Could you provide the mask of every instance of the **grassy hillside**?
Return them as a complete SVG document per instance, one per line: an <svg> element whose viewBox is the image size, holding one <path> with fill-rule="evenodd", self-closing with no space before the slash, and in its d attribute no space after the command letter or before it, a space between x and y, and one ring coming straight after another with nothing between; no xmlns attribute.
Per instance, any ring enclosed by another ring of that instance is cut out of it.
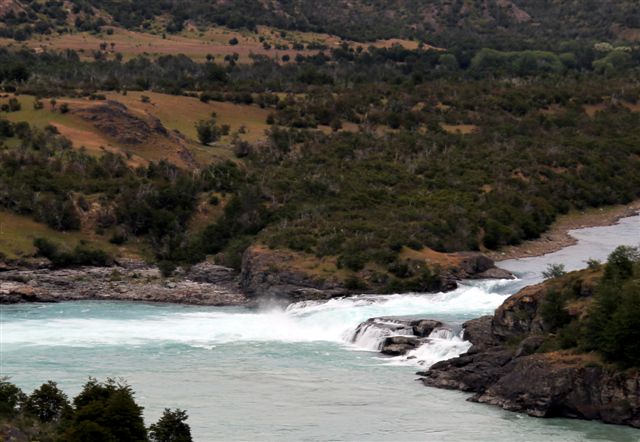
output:
<svg viewBox="0 0 640 442"><path fill-rule="evenodd" d="M86 244L105 251L115 256L126 257L138 257L145 256L140 244L131 243L124 247L119 247L109 242L107 235L99 235L88 229L68 232L58 231L49 227L45 224L36 222L31 218L14 214L3 210L0 214L0 256L11 259L29 258L37 252L33 241L38 238L45 238L55 243L62 244L72 249L81 244Z"/></svg>
<svg viewBox="0 0 640 442"><path fill-rule="evenodd" d="M435 38L438 43L450 42L452 37L472 38L500 45L505 36L521 45L530 45L532 37L540 45L548 45L559 38L567 40L586 38L612 40L636 37L640 24L640 13L637 2L626 0L585 1L581 0L564 1L544 0L531 1L515 0L478 2L466 0L446 1L442 0L346 1L319 2L307 0L281 0L269 2L258 2L246 0L232 2L195 0L162 2L144 1L76 1L86 8L88 4L109 14L113 21L125 27L143 29L152 25L148 17L168 17L165 26L168 31L178 31L194 23L205 25L217 24L235 28L255 29L256 25L268 25L285 29L328 33L349 39L364 41L398 37L427 40Z"/></svg>
<svg viewBox="0 0 640 442"><path fill-rule="evenodd" d="M266 2L243 0L233 2L196 0L158 2L150 0L81 0L37 2L22 0L4 0L0 15L5 26L0 27L0 36L24 40L36 35L47 35L72 31L101 32L114 25L128 29L168 35L176 34L163 42L152 36L139 36L117 29L107 40L121 46L125 54L149 52L171 53L182 52L199 59L208 53L224 55L233 53L225 44L234 37L244 44L240 48L257 53L268 53L261 44L282 45L285 40L259 31L262 25L286 30L330 34L347 40L364 41L398 38L427 41L447 47L458 42L498 48L551 48L560 41L582 40L605 41L637 41L640 37L640 12L638 4L634 0L572 1L538 0L490 0L481 2L468 0L396 0L392 1L368 0L319 2L308 0L281 0ZM96 49L92 37L68 35L60 45L88 51ZM212 25L260 32L253 35L232 31L216 32L205 31ZM185 32L197 31L197 38L185 38ZM287 48L278 55L291 54Z"/></svg>
<svg viewBox="0 0 640 442"><path fill-rule="evenodd" d="M333 264L335 272L364 276L368 272L402 283L418 277L427 253L498 249L539 237L561 213L628 202L639 198L640 46L635 40L635 2L472 1L316 2L305 1L233 2L68 1L64 2L3 1L5 38L0 44L0 209L29 217L58 231L93 232L117 243L145 241L165 268L215 255L218 261L238 266L243 250L254 244ZM87 202L96 203L100 224L87 211ZM14 35L33 27L29 36Z"/></svg>
<svg viewBox="0 0 640 442"><path fill-rule="evenodd" d="M234 137L253 143L263 142L266 138L265 132L269 126L265 123L269 112L256 106L216 102L204 103L196 98L155 93L132 92L126 95L119 93L111 93L101 94L108 100L120 103L126 106L130 114L144 119L149 116L159 119L163 126L170 130L177 131L186 137L183 143L167 140L164 143L156 138L148 138L139 143L125 143L119 140L117 135L106 133L90 121L85 120L78 112L84 109L101 105L102 100L57 97L53 106L50 99L41 99L42 108L34 109L35 96L25 95L0 97L0 105L8 103L10 99L16 99L20 104L20 110L6 114L7 119L14 122L27 121L32 125L41 129L49 125L56 127L60 133L69 139L76 148L84 148L89 154L98 155L108 152L126 155L131 166L147 165L151 161L167 160L182 167L190 165L180 153L185 150L195 162L204 165L212 161L234 159L231 143ZM198 120L209 118L212 113L216 113L219 123L230 126L229 135L222 137L215 146L205 147L198 142L195 125ZM69 110L63 114L60 110L61 105L67 105ZM117 117L113 117L118 124L123 124Z"/></svg>

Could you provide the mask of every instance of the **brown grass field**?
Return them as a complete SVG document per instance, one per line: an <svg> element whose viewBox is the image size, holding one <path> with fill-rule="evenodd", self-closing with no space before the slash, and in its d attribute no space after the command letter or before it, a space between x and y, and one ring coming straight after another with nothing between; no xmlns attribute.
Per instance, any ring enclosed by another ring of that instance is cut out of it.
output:
<svg viewBox="0 0 640 442"><path fill-rule="evenodd" d="M454 125L448 124L440 124L443 130L449 133L453 133L465 135L470 134L478 130L478 126L471 124L458 124Z"/></svg>
<svg viewBox="0 0 640 442"><path fill-rule="evenodd" d="M71 49L79 52L82 59L91 60L95 51L99 51L101 43L106 43L106 58L113 58L116 53L121 53L125 61L140 55L155 56L183 54L197 61L204 61L208 55L213 55L218 62L228 55L238 54L240 63L249 63L251 54L268 56L282 62L283 55L288 55L292 61L297 54L308 55L316 54L319 50L292 50L293 43L322 43L329 48L336 47L345 42L350 46L388 48L394 45L399 45L409 49L416 49L420 46L417 41L398 39L379 40L367 43L361 43L343 40L336 36L326 34L289 31L283 34L279 30L264 26L259 26L257 32L240 31L219 27L201 29L189 24L181 34L165 34L160 29L150 32L137 32L115 27L104 27L105 31L98 34L86 32L79 32L49 36L36 35L28 41L20 43L13 40L0 38L0 47L27 47L39 52ZM288 45L290 49L275 49L275 45ZM273 47L264 49L261 38ZM425 49L442 50L441 48L425 45ZM229 43L232 38L236 38L239 44L233 45Z"/></svg>
<svg viewBox="0 0 640 442"><path fill-rule="evenodd" d="M43 51L72 49L79 52L84 59L93 59L93 51L99 51L101 43L107 43L106 55L110 57L119 52L123 55L125 61L140 55L157 56L183 54L197 61L204 61L209 54L214 56L217 61L222 61L224 56L236 53L240 56L239 62L251 63L250 54L264 55L281 60L283 55L289 55L292 60L298 54L309 55L319 52L315 50L289 50L265 49L259 39L261 35L273 46L277 43L292 45L292 38L284 39L264 28L260 33L239 32L222 28L214 28L204 31L186 31L180 34L144 33L113 27L113 33L92 34L87 32L46 36L37 36L21 44L5 39L0 39L0 46L12 46L19 47L24 45L39 52ZM238 45L232 45L228 42L235 37L238 41Z"/></svg>

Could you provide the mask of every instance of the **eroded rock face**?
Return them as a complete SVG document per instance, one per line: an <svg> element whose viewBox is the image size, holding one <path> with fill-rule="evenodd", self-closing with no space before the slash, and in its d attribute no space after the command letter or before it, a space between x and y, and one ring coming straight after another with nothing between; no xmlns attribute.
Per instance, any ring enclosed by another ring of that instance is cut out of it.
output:
<svg viewBox="0 0 640 442"><path fill-rule="evenodd" d="M241 291L236 279L236 274L230 269L206 263L197 266L189 273L167 280L161 278L159 270L155 267L138 262L127 262L115 267L88 267L53 270L45 268L0 271L0 304L8 304L24 302L56 302L74 300L114 300L179 303L202 305L246 305L248 301Z"/></svg>
<svg viewBox="0 0 640 442"><path fill-rule="evenodd" d="M503 376L506 372L505 366L512 360L513 354L507 349L497 347L484 352L472 354L468 353L452 359L435 363L428 371L417 373L422 376L421 380L424 385L440 388L462 390L460 391L477 392L484 391Z"/></svg>
<svg viewBox="0 0 640 442"><path fill-rule="evenodd" d="M167 135L167 131L157 118L149 116L146 119L134 114L124 105L116 101L108 100L102 103L80 109L73 111L83 119L93 124L102 132L121 143L130 145L141 144L147 140L154 134Z"/></svg>
<svg viewBox="0 0 640 442"><path fill-rule="evenodd" d="M418 372L424 385L440 388L461 390L476 393L470 400L499 406L508 410L522 412L538 417L570 417L601 420L605 422L640 427L640 370L605 369L592 360L589 355L575 355L568 353L536 353L544 340L542 333L544 326L539 313L540 304L548 290L544 283L524 289L507 299L494 315L475 319L464 324L464 339L471 341L473 345L469 351L459 357L434 364L428 371ZM518 340L519 344L515 349L508 344Z"/></svg>
<svg viewBox="0 0 640 442"><path fill-rule="evenodd" d="M349 287L348 282L332 273L318 275L299 262L307 258L302 254L278 250L273 250L260 246L252 246L245 251L242 262L241 285L247 295L272 298L294 302L304 300L319 300L356 293L384 293L387 286L388 280L380 280L365 270L359 274L367 289ZM509 272L496 268L493 261L480 253L470 252L451 255L456 263L455 267L442 272L440 285L429 290L444 291L452 290L457 287L456 280L479 277L483 275L493 278L508 278L513 277Z"/></svg>
<svg viewBox="0 0 640 442"><path fill-rule="evenodd" d="M293 302L305 300L321 300L348 294L350 292L336 279L332 278L326 279L313 276L307 272L297 269L293 263L293 256L259 247L251 247L243 254L240 283L244 293L251 297L273 298Z"/></svg>
<svg viewBox="0 0 640 442"><path fill-rule="evenodd" d="M538 310L541 301L547 293L547 289L543 282L541 284L525 287L517 293L507 298L501 306L496 310L492 323L492 332L493 336L504 342L510 338L526 335L533 333L541 333L544 328Z"/></svg>
<svg viewBox="0 0 640 442"><path fill-rule="evenodd" d="M482 253L474 252L459 252L452 255L459 257L457 267L453 273L460 279L512 279L513 275L509 271L496 267L494 261Z"/></svg>
<svg viewBox="0 0 640 442"><path fill-rule="evenodd" d="M405 355L406 353L419 347L426 341L415 336L392 336L385 339L382 345L380 352L386 355L393 356Z"/></svg>
<svg viewBox="0 0 640 442"><path fill-rule="evenodd" d="M488 348L493 347L499 344L499 342L493 334L492 329L493 316L484 316L479 318L468 321L464 324L463 331L463 339L472 343L473 344L468 353L487 350Z"/></svg>
<svg viewBox="0 0 640 442"><path fill-rule="evenodd" d="M622 424L640 427L640 373L636 371L620 371L611 373L598 366L590 366L580 357L559 357L553 354L538 354L514 359L506 369L506 373L484 391L473 398L476 402L498 405L507 410L525 412L531 416L544 417L553 417L560 416L602 420L609 423Z"/></svg>

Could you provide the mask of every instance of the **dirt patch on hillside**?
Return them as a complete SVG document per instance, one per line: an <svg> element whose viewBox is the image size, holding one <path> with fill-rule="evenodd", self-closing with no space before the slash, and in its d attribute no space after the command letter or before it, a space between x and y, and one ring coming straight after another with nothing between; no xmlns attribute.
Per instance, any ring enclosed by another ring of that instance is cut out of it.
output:
<svg viewBox="0 0 640 442"><path fill-rule="evenodd" d="M24 9L20 4L15 1L17 0L0 0L0 16L3 16L12 11L15 13L17 13L21 11L24 11Z"/></svg>
<svg viewBox="0 0 640 442"><path fill-rule="evenodd" d="M108 100L103 103L78 109L74 112L84 120L91 123L103 133L120 143L130 145L142 144L148 141L152 136L157 135L168 136L168 132L158 119L151 117L144 119L135 115L129 111L127 107L119 102Z"/></svg>
<svg viewBox="0 0 640 442"><path fill-rule="evenodd" d="M458 124L454 125L450 124L444 124L444 123L440 125L445 132L456 134L461 134L465 135L473 133L478 130L478 126L471 124Z"/></svg>
<svg viewBox="0 0 640 442"><path fill-rule="evenodd" d="M195 160L187 147L184 137L176 132L167 130L158 118L149 114L141 114L133 112L123 104L112 100L108 100L97 104L93 104L81 106L71 111L78 117L94 126L106 139L111 140L116 144L126 147L130 147L136 151L140 150L151 155L152 159L166 159L180 165L195 165ZM150 155L140 155L146 157Z"/></svg>
<svg viewBox="0 0 640 442"><path fill-rule="evenodd" d="M61 134L71 140L77 148L85 148L87 152L95 154L101 154L105 152L110 152L116 154L126 155L128 157L127 164L131 167L147 166L150 162L143 158L132 154L127 155L122 149L114 146L103 136L95 132L72 127L59 123L52 123L58 130Z"/></svg>

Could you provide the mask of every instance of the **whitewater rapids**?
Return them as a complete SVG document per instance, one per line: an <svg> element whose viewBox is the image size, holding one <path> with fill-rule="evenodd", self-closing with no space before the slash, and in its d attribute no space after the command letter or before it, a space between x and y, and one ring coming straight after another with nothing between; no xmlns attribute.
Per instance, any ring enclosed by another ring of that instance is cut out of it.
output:
<svg viewBox="0 0 640 442"><path fill-rule="evenodd" d="M164 343L182 344L198 348L213 349L218 345L240 342L274 342L296 343L321 341L339 343L351 349L375 351L386 335L352 341L354 329L362 322L372 317L409 315L422 318L459 321L465 318L472 318L492 312L507 297L498 290L513 281L495 280L463 284L456 290L445 293L429 294L363 295L355 297L334 299L326 302L302 302L290 305L287 309L267 308L255 311L233 308L226 309L152 308L143 316L113 318L104 314L104 303L95 314L91 307L83 309L79 314L65 314L62 306L48 305L41 308L61 309L54 319L28 318L3 324L3 350L28 346L71 347L93 348L103 346L141 346ZM404 363L430 365L437 361L454 357L468 349L469 344L461 340L459 335L434 331L429 343L403 358L392 358L394 363ZM113 308L117 309L118 303L113 303Z"/></svg>

